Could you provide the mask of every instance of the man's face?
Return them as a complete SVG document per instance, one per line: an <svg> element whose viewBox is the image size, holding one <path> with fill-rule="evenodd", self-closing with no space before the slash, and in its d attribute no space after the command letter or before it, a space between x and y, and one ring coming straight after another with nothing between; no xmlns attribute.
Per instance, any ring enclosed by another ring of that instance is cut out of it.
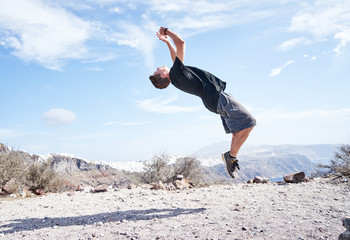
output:
<svg viewBox="0 0 350 240"><path fill-rule="evenodd" d="M153 75L160 74L162 78L166 77L166 76L169 72L169 68L167 66L163 65L163 66L157 68L157 69L154 73Z"/></svg>

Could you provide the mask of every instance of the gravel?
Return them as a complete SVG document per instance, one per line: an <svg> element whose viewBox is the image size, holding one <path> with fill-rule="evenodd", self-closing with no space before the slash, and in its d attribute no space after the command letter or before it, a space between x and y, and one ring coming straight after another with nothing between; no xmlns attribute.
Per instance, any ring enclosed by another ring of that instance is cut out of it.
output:
<svg viewBox="0 0 350 240"><path fill-rule="evenodd" d="M345 230L340 219L350 215L350 183L335 184L325 179L316 179L309 182L294 184L249 184L217 185L204 188L189 189L180 191L150 190L146 188L123 189L101 193L84 192L53 194L33 198L17 199L3 198L0 202L0 239L127 239L258 239L281 240L288 239L336 239Z"/></svg>

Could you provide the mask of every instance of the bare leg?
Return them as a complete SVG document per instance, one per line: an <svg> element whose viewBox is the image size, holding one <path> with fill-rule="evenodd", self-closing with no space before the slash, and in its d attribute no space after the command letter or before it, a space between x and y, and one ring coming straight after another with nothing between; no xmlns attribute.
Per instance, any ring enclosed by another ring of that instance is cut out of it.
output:
<svg viewBox="0 0 350 240"><path fill-rule="evenodd" d="M233 133L231 145L230 155L233 157L237 157L238 152L240 148L246 140L248 137L250 133L253 128L254 127L250 127L250 128L245 129L241 131Z"/></svg>

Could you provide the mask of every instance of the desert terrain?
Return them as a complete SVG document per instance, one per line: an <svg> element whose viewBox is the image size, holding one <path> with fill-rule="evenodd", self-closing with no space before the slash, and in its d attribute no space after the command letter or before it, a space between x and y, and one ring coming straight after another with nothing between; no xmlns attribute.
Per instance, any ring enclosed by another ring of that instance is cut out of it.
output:
<svg viewBox="0 0 350 240"><path fill-rule="evenodd" d="M350 186L348 182L317 178L310 181L296 184L275 183L261 184L251 184L241 183L229 185L216 185L203 188L196 188L170 191L166 190L150 190L146 186L129 189L111 189L107 192L101 193L91 193L88 189L78 192L48 194L43 196L31 198L0 198L0 239L124 239L277 239L293 239L297 240L306 239L337 239L339 234L345 231L341 222L342 218L350 215Z"/></svg>

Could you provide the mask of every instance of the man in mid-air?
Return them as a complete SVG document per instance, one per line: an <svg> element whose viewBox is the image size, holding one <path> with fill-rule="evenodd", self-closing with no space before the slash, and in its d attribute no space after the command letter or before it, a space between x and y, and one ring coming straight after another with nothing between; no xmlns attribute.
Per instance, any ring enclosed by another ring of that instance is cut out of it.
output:
<svg viewBox="0 0 350 240"><path fill-rule="evenodd" d="M236 171L240 169L237 157L238 152L243 143L245 142L256 123L255 119L237 100L230 95L224 92L227 83L222 81L211 73L195 67L187 66L183 64L185 55L185 41L179 35L167 28L161 27L157 33L158 39L167 44L173 63L171 69L165 66L160 67L149 77L153 85L159 89L164 89L171 83L177 88L183 91L197 96L201 98L206 108L212 112L220 114L224 128L227 133L232 133L232 138L230 151L222 154L222 158L226 167L228 174L234 179ZM171 44L171 38L175 46Z"/></svg>

